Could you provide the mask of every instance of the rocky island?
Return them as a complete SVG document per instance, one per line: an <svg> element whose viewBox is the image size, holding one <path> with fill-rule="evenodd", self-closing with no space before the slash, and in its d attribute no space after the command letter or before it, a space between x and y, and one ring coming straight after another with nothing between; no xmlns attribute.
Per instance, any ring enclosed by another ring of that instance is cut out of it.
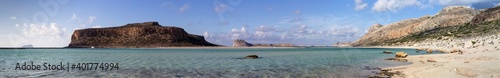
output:
<svg viewBox="0 0 500 78"><path fill-rule="evenodd" d="M280 43L276 44L260 43L249 43L244 40L234 40L233 45L233 47L294 47L294 45L290 43Z"/></svg>
<svg viewBox="0 0 500 78"><path fill-rule="evenodd" d="M178 27L170 26L162 26L157 22L145 22L143 23L135 23L129 24L122 26L106 28L92 28L77 30L75 30L73 34L71 39L71 43L66 47L71 48L149 48L170 47L192 47L215 46L220 46L206 41L203 36L195 35L187 33L184 29Z"/></svg>

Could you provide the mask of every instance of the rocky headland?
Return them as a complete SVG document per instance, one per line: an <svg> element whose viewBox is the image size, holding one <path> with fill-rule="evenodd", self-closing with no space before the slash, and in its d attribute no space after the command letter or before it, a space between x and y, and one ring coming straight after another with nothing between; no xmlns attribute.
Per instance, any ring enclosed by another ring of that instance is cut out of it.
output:
<svg viewBox="0 0 500 78"><path fill-rule="evenodd" d="M127 24L123 26L112 27L106 28L92 28L77 30L75 30L73 34L71 39L71 43L66 47L71 48L150 48L171 47L193 47L214 46L218 46L220 45L213 44L206 41L203 36L195 35L187 33L184 29L178 27L170 26L163 26L156 22L146 22L142 23L135 23Z"/></svg>
<svg viewBox="0 0 500 78"><path fill-rule="evenodd" d="M388 43L388 42L411 35L420 33L424 33L428 31L433 30L437 28L450 27L464 24L468 23L471 19L473 19L475 15L479 14L479 11L475 10L472 8L467 7L463 6L454 6L450 7L447 7L443 9L438 13L432 16L423 16L423 17L404 20L383 26L379 24L375 24L369 28L369 31L363 36L359 39L350 45L355 46L371 46L388 45L392 45Z"/></svg>
<svg viewBox="0 0 500 78"><path fill-rule="evenodd" d="M367 33L355 42L350 45L353 46L368 47L379 46L397 46L418 47L419 44L438 41L446 41L457 42L461 41L463 43L456 43L462 45L463 45L468 41L474 39L481 38L485 38L489 36L494 36L500 32L500 7L489 8L489 9L479 11L468 7L462 6L450 6L452 7L447 7L442 10L434 16L425 16L418 18L410 19L397 22L384 26L377 24L371 26ZM451 46L452 43L447 43L445 44L439 44L443 47L449 48L456 47L458 46ZM445 45L451 45L449 46L443 46Z"/></svg>
<svg viewBox="0 0 500 78"><path fill-rule="evenodd" d="M476 10L468 7L460 6L454 6L445 8L435 15L400 21L384 26L377 24L373 25L365 35L355 42L351 44L351 46L372 47L395 47L414 48L418 51L437 52L448 53L446 54L424 55L411 56L410 54L407 58L409 62L414 62L410 65L386 68L392 71L402 71L402 75L393 76L393 77L414 78L443 78L447 77L456 78L500 78L500 67L496 66L500 59L500 6L495 7L483 10Z"/></svg>
<svg viewBox="0 0 500 78"><path fill-rule="evenodd" d="M244 40L234 40L233 45L233 47L294 47L294 45L290 43L280 43L276 44L260 43L249 43Z"/></svg>

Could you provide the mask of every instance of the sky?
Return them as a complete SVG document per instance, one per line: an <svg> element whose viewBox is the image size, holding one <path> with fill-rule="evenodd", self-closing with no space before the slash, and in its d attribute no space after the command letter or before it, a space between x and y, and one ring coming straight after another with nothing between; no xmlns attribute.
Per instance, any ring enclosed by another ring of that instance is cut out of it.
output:
<svg viewBox="0 0 500 78"><path fill-rule="evenodd" d="M156 21L165 26L174 26L183 28L189 33L204 36L206 40L212 43L231 46L234 39L242 39L252 43L291 43L297 45L331 45L337 42L350 42L354 41L365 34L370 26L376 24L386 25L401 20L436 14L443 8L449 6L469 6L476 9L490 8L499 4L500 0L3 0L0 4L0 47L19 47L25 45L32 45L35 47L62 47L66 46L70 43L72 34L74 30L89 28L97 28L121 26L130 23L139 23L143 22Z"/></svg>

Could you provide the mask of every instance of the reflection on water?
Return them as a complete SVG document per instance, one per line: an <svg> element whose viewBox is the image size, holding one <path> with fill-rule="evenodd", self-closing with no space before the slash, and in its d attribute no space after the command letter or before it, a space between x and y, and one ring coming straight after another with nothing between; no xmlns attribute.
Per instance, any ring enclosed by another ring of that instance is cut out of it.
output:
<svg viewBox="0 0 500 78"><path fill-rule="evenodd" d="M14 50L0 50L0 77L147 77L145 78L154 77L210 77L255 77L259 78L264 77L314 77L365 77L372 73L368 70L362 68L367 66L376 67L382 67L400 65L410 63L403 63L383 61L383 59L395 56L392 54L384 54L381 52L385 50L398 51L403 51L407 52L411 55L415 55L414 50L410 49L381 49L359 48L206 48L202 49L171 48L167 49L36 49ZM82 70L58 71L39 70L33 71L19 70L15 70L16 63L23 63L23 62L46 63L57 63L61 62L68 63L120 63L120 70ZM255 59L238 59L250 54L255 54L263 58Z"/></svg>

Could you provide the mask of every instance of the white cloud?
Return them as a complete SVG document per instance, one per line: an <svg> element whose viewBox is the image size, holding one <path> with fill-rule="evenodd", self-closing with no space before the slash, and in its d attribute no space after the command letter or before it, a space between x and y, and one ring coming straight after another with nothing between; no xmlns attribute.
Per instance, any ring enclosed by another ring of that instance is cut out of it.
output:
<svg viewBox="0 0 500 78"><path fill-rule="evenodd" d="M184 4L183 6L179 8L179 13L183 13L190 8L190 5L188 4Z"/></svg>
<svg viewBox="0 0 500 78"><path fill-rule="evenodd" d="M241 27L241 29L237 30L239 29L233 28L231 31L231 36L230 34L231 38L232 39L245 39L251 36L249 35L246 28L245 27Z"/></svg>
<svg viewBox="0 0 500 78"><path fill-rule="evenodd" d="M500 2L500 0L377 0L372 8L373 11L382 12L388 11L392 11L394 12L401 9L412 6L420 7L420 9L427 8L432 8L432 5L440 5L445 7L450 6L470 6L477 9L481 9L493 7L496 4Z"/></svg>
<svg viewBox="0 0 500 78"><path fill-rule="evenodd" d="M48 26L44 23L42 24L31 24L23 29L23 35L30 37L45 37L56 38L60 38L63 34L64 36L64 32L66 32L66 29L64 28L59 27L56 23L52 23Z"/></svg>
<svg viewBox="0 0 500 78"><path fill-rule="evenodd" d="M16 20L18 18L14 16L9 18L12 20Z"/></svg>
<svg viewBox="0 0 500 78"><path fill-rule="evenodd" d="M360 23L352 22L361 19L366 19L366 17L353 17L351 16L337 17L333 15L306 15L289 16L283 17L278 21L274 24L268 25L246 26L238 27L228 30L224 32L207 33L205 34L210 34L209 37L204 37L209 41L218 44L228 45L232 44L231 40L238 39L242 39L252 43L291 43L299 45L311 45L315 44L320 45L328 45L333 44L338 41L353 41L365 34L366 32L365 28ZM295 20L298 19L304 19L299 21L294 22L290 22L291 20ZM299 14L298 10L290 13Z"/></svg>
<svg viewBox="0 0 500 78"><path fill-rule="evenodd" d="M79 16L75 15L77 14L73 14L70 19L70 21L73 21L74 20L78 22L79 23L81 23L81 19L77 17Z"/></svg>
<svg viewBox="0 0 500 78"><path fill-rule="evenodd" d="M400 9L410 6L416 6L421 5L421 2L417 0L378 0L374 3L374 7L373 5L372 10L379 12L389 11L393 11L394 12Z"/></svg>
<svg viewBox="0 0 500 78"><path fill-rule="evenodd" d="M96 25L91 28L102 28L102 26L98 25Z"/></svg>
<svg viewBox="0 0 500 78"><path fill-rule="evenodd" d="M355 0L355 10L361 10L365 8L365 6L366 8L368 4L367 3L363 3L363 1L361 0Z"/></svg>
<svg viewBox="0 0 500 78"><path fill-rule="evenodd" d="M268 39L275 40L282 39L277 35L283 32L281 31L276 29L275 26L271 26L261 25L255 28L254 29L253 36L252 34L253 39Z"/></svg>
<svg viewBox="0 0 500 78"><path fill-rule="evenodd" d="M207 38L209 37L209 34L206 30L203 34L204 37Z"/></svg>
<svg viewBox="0 0 500 78"><path fill-rule="evenodd" d="M476 3L490 2L493 3L499 2L499 0L429 0L432 2L436 2L441 5L443 6L447 6L460 5L468 6Z"/></svg>
<svg viewBox="0 0 500 78"><path fill-rule="evenodd" d="M90 24L94 22L92 21L94 21L96 17L94 16L89 16L88 23Z"/></svg>
<svg viewBox="0 0 500 78"><path fill-rule="evenodd" d="M39 46L48 47L62 47L67 46L70 40L70 36L69 33L65 32L67 31L66 28L61 27L59 26L55 23L50 23L50 25L44 24L29 24L29 25L25 23L22 30L22 37L20 37L18 38L24 41L20 42L17 42L14 44L19 45L33 44L36 47L41 47Z"/></svg>
<svg viewBox="0 0 500 78"><path fill-rule="evenodd" d="M15 27L19 27L20 25L19 24L15 24Z"/></svg>

